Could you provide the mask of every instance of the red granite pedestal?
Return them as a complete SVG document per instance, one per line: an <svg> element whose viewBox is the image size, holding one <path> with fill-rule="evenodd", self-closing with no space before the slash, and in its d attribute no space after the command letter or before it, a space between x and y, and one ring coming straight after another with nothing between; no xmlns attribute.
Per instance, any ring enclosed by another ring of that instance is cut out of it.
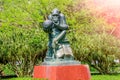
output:
<svg viewBox="0 0 120 80"><path fill-rule="evenodd" d="M56 66L46 65L34 66L34 72L33 77L35 78L39 78L51 80L90 80L90 76L91 77L88 65L80 65L82 64L78 65L79 64L75 65L62 65Z"/></svg>

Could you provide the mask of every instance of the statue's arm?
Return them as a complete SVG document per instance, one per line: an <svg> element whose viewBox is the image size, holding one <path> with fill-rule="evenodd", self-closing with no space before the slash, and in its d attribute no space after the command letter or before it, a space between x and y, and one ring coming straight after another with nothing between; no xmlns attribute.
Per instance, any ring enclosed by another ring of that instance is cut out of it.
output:
<svg viewBox="0 0 120 80"><path fill-rule="evenodd" d="M58 45L58 41L63 38L64 35L65 37L66 31L67 30L63 30L57 37L53 39L52 46L54 49L56 46L57 43Z"/></svg>
<svg viewBox="0 0 120 80"><path fill-rule="evenodd" d="M54 39L57 41L58 41L64 37L66 33L66 30L64 30Z"/></svg>
<svg viewBox="0 0 120 80"><path fill-rule="evenodd" d="M58 26L57 27L62 30L67 30L68 28L68 26L66 22L66 18L65 18L64 14L61 13L60 16L60 22Z"/></svg>
<svg viewBox="0 0 120 80"><path fill-rule="evenodd" d="M61 31L61 32L57 37L53 39L52 47L55 48L56 47L56 43L57 45L58 43L66 34L66 27L65 29ZM62 27L62 29L63 29L63 28Z"/></svg>
<svg viewBox="0 0 120 80"><path fill-rule="evenodd" d="M68 29L68 25L64 24L59 24L61 25L57 27L62 30L67 30Z"/></svg>

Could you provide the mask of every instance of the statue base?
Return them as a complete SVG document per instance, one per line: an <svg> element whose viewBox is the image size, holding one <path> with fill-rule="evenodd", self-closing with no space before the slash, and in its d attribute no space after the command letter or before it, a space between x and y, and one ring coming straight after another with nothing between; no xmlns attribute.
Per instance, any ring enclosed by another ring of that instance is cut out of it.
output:
<svg viewBox="0 0 120 80"><path fill-rule="evenodd" d="M46 60L41 64L44 65L57 65L55 66L62 65L73 65L76 64L74 65L80 64L80 62L75 60L71 60L59 59L48 59L50 60Z"/></svg>
<svg viewBox="0 0 120 80"><path fill-rule="evenodd" d="M45 80L43 79L47 80L45 79L50 80L90 80L91 76L90 74L89 67L88 65L74 64L68 64L69 62L68 63L64 62L63 62L61 66L61 63L53 65L53 62L52 65L48 63L43 63L42 65L38 66L34 66L34 69L33 78L37 78L41 79Z"/></svg>

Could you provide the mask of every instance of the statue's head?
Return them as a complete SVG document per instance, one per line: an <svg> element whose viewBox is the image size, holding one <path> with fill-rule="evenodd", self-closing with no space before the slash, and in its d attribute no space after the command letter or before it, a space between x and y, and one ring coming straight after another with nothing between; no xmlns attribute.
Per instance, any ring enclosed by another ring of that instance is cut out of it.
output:
<svg viewBox="0 0 120 80"><path fill-rule="evenodd" d="M56 24L59 20L60 15L60 11L56 8L54 9L53 10L51 14L52 14L52 22L53 20Z"/></svg>

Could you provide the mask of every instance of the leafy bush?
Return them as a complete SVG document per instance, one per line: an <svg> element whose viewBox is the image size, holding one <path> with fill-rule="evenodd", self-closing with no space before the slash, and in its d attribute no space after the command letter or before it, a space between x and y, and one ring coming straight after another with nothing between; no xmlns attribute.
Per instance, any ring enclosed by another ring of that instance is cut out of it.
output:
<svg viewBox="0 0 120 80"><path fill-rule="evenodd" d="M42 58L43 53L46 49L46 44L47 40L45 35L40 33L42 33L42 31L41 30L33 29L25 29L14 27L3 27L1 28L0 29L0 43L1 41L0 47L1 45L0 50L0 58L2 58L2 60L7 60L8 62L12 67L11 67L15 73L19 76L30 75L32 74L33 66L37 63L39 62L35 61L40 58L35 58L41 54ZM44 40L44 44L43 42Z"/></svg>
<svg viewBox="0 0 120 80"><path fill-rule="evenodd" d="M46 52L47 44L47 36L42 30L42 23L47 17L51 10L56 7L60 9L65 15L67 19L69 26L68 37L71 43L71 46L76 59L88 63L95 68L100 72L104 74L109 73L114 63L113 61L119 54L119 40L112 36L112 35L108 34L111 28L112 28L110 25L106 24L104 20L103 19L99 19L99 17L94 16L90 10L86 7L85 1L81 0L13 0L1 0L0 10L1 12L0 27L1 25L0 29L0 59L4 64L4 62L9 64L11 69L19 76L27 76L32 74L33 66L41 61L40 58L44 59L44 53Z"/></svg>
<svg viewBox="0 0 120 80"><path fill-rule="evenodd" d="M113 27L105 22L105 20L97 16L92 14L94 12L92 12L88 9L87 8L85 3L83 2L85 1L80 1L78 0L78 4L77 2L76 5L72 5L72 7L68 6L69 10L68 8L67 13L72 13L68 15L70 16L69 19L70 27L69 34L68 36L72 46L71 46L76 59L81 61L82 62L87 63L91 66L95 68L97 70L102 74L107 74L111 73L113 68L111 67L115 66L115 64L114 60L118 58L120 52L119 48L120 42L120 40L115 37L114 36L110 34L110 31ZM82 7L79 6L82 5ZM74 11L71 11L72 10Z"/></svg>
<svg viewBox="0 0 120 80"><path fill-rule="evenodd" d="M110 73L113 66L115 66L114 60L115 60L117 55L116 54L120 52L120 50L118 50L118 48L120 44L120 42L116 40L117 39L113 37L107 34L95 34L91 35L86 34L82 35L78 36L80 37L76 36L76 41L73 42L75 43L71 45L74 47L72 47L76 56L77 59L81 61L87 62L88 63L93 67L99 71L100 73L105 74ZM109 36L109 38L107 37Z"/></svg>
<svg viewBox="0 0 120 80"><path fill-rule="evenodd" d="M70 3L72 1L70 0L60 0L62 1L54 0L22 0L24 1L16 0L13 1L9 0L1 0L0 4L1 3L0 7L1 13L0 26L3 26L1 27L0 28L0 59L4 64L8 63L10 65L9 68L13 70L16 74L18 76L28 76L32 75L33 67L36 64L40 64L40 63L43 59L46 52L47 44L47 38L46 34L42 31L42 27L41 25L44 19L46 19L48 14L53 8L57 7L61 9L64 9L66 5Z"/></svg>

